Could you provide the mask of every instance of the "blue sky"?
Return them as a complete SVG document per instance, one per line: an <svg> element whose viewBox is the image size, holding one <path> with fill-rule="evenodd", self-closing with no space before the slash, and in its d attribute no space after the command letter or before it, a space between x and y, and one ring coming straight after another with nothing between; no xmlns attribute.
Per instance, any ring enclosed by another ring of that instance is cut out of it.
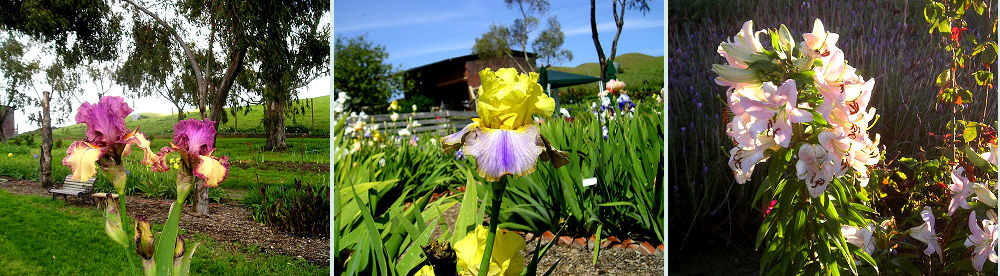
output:
<svg viewBox="0 0 1000 276"><path fill-rule="evenodd" d="M334 1L333 31L335 36L352 37L367 34L369 39L384 46L389 54L388 62L404 70L448 58L470 54L475 40L488 30L491 23L508 25L521 16L519 11L507 8L503 0L441 1L420 0L416 1L352 1ZM556 15L566 36L563 48L572 51L574 57L572 61L551 64L557 66L574 66L588 62L597 62L598 58L590 32L589 1L550 0L550 10L540 21L539 29L544 28L546 17ZM663 56L663 44L664 10L662 0L650 3L650 11L645 15L629 9L625 15L625 25L618 43L618 54L636 52L656 56ZM616 30L610 1L597 1L596 15L600 39L606 55L610 53L610 46Z"/></svg>

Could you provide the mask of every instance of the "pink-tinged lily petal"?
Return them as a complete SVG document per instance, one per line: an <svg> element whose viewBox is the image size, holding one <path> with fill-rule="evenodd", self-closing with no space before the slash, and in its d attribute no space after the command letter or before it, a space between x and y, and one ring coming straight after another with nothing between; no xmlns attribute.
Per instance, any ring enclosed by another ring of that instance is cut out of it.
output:
<svg viewBox="0 0 1000 276"><path fill-rule="evenodd" d="M808 49L803 51L807 54L814 57L824 57L829 55L832 50L836 49L835 45L839 38L839 34L828 32L826 31L822 22L817 18L814 22L814 26L811 33L807 33L803 34L804 44Z"/></svg>
<svg viewBox="0 0 1000 276"><path fill-rule="evenodd" d="M739 184L743 184L749 180L756 164L765 160L769 157L764 154L767 149L772 149L777 147L777 145L771 137L762 136L755 140L755 144L748 148L734 147L730 152L730 159L728 164L733 171L736 180Z"/></svg>
<svg viewBox="0 0 1000 276"><path fill-rule="evenodd" d="M967 197L973 193L972 185L969 184L969 180L966 177L962 176L965 172L965 168L957 166L952 169L951 177L952 183L948 186L952 194L952 198L949 204L948 211L949 216L954 214L955 211L960 207L964 209L969 209L972 207L968 202Z"/></svg>
<svg viewBox="0 0 1000 276"><path fill-rule="evenodd" d="M943 253L934 230L935 220L934 216L929 206L925 206L923 211L921 211L921 217L924 223L909 230L910 236L928 245L924 252L925 254L929 256L936 252L938 253L941 260L943 261Z"/></svg>
<svg viewBox="0 0 1000 276"><path fill-rule="evenodd" d="M737 143L738 147L745 148L752 147L756 137L750 128L755 119L747 114L743 114L743 116L736 116L727 124L726 133Z"/></svg>
<svg viewBox="0 0 1000 276"><path fill-rule="evenodd" d="M207 119L203 120L189 119L178 122L174 127L174 144L184 150L189 154L196 155L206 155L214 150L214 140L216 132L215 128L216 122Z"/></svg>
<svg viewBox="0 0 1000 276"><path fill-rule="evenodd" d="M86 181L91 177L95 175L97 166L96 161L104 154L104 148L102 148L95 146L83 141L75 141L68 148L66 157L63 159L62 164L71 168L72 174L72 178L77 181Z"/></svg>
<svg viewBox="0 0 1000 276"><path fill-rule="evenodd" d="M127 145L124 151L123 155L127 155L130 151L130 147L134 145L140 148L144 153L144 157L141 163L147 166L153 166L159 162L158 156L150 147L150 142L143 133L134 132L131 136L124 141L128 144Z"/></svg>
<svg viewBox="0 0 1000 276"><path fill-rule="evenodd" d="M539 131L535 125L526 125L516 130L506 130L481 127L476 128L465 141L463 149L464 155L476 157L478 173L488 181L494 182L506 175L512 175L516 177L524 176L532 173L535 169L536 162L544 148L536 144Z"/></svg>
<svg viewBox="0 0 1000 276"><path fill-rule="evenodd" d="M200 162L196 166L194 169L193 174L197 177L204 179L207 187L217 187L219 183L225 180L228 175L229 166L230 166L227 156L217 157L199 155Z"/></svg>
<svg viewBox="0 0 1000 276"><path fill-rule="evenodd" d="M844 224L841 228L841 232L847 242L855 245L864 250L864 252L870 255L874 252L875 248L874 239L872 239L873 229L873 225L870 225L865 228L861 228Z"/></svg>
<svg viewBox="0 0 1000 276"><path fill-rule="evenodd" d="M970 230L970 234L963 244L967 247L972 247L974 253L972 259L973 267L978 271L982 271L982 267L987 259L997 264L998 258L995 248L997 243L997 225L991 219L986 219L982 221L982 228L980 228L977 220L975 211L971 211L968 221L968 226Z"/></svg>
<svg viewBox="0 0 1000 276"><path fill-rule="evenodd" d="M117 143L128 131L124 119L128 115L132 113L132 109L124 101L124 97L112 96L106 96L101 98L97 104L91 104L87 102L82 103L78 110L75 118L77 123L87 124L86 141L97 146L106 146Z"/></svg>
<svg viewBox="0 0 1000 276"><path fill-rule="evenodd" d="M811 197L815 198L821 195L834 177L834 169L835 165L831 157L821 145L805 144L799 147L798 156L798 160L796 164L796 168L798 179L806 181L806 185Z"/></svg>
<svg viewBox="0 0 1000 276"><path fill-rule="evenodd" d="M997 144L991 144L987 147L991 150L980 154L980 155L983 159L990 163L994 165L998 165L998 148Z"/></svg>

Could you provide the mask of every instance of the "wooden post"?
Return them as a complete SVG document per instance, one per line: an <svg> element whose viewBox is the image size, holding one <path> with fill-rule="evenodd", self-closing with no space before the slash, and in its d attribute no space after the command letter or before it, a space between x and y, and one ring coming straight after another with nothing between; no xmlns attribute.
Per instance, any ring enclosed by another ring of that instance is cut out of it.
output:
<svg viewBox="0 0 1000 276"><path fill-rule="evenodd" d="M53 143L51 126L50 105L50 91L44 91L41 103L42 107L42 124L41 133L42 137L41 146L41 150L38 158L39 162L39 180L42 186L46 188L49 188L53 186L51 162L52 158L51 151Z"/></svg>
<svg viewBox="0 0 1000 276"><path fill-rule="evenodd" d="M311 128L315 130L315 125L314 106L314 98L311 98L310 101L311 119L312 123L311 121L312 126Z"/></svg>

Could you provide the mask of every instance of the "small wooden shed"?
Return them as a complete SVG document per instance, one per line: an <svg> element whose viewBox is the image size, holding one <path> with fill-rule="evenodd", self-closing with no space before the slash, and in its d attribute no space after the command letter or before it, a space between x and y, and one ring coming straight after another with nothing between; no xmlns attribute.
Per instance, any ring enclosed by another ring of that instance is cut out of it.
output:
<svg viewBox="0 0 1000 276"><path fill-rule="evenodd" d="M478 89L481 85L478 73L485 68L495 69L506 67L518 68L517 63L524 65L529 64L534 67L537 55L533 53L527 53L528 58L524 59L525 53L520 51L512 51L511 57L487 60L483 60L474 54L451 58L406 70L409 77L416 82L414 90L406 92L404 96L408 98L419 94L427 97L440 104L441 110L475 110L475 100L478 96Z"/></svg>

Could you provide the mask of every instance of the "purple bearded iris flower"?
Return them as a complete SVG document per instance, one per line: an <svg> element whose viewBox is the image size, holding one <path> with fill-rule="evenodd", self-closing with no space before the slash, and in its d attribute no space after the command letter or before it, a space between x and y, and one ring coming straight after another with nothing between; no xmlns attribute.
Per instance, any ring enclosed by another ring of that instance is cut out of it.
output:
<svg viewBox="0 0 1000 276"><path fill-rule="evenodd" d="M159 155L160 162L154 167L154 171L163 172L170 170L167 164L163 161L166 154L177 151L181 156L181 163L186 170L195 176L205 180L205 185L209 187L217 187L220 182L224 181L228 174L229 165L228 156L214 157L214 140L216 132L215 128L216 122L209 120L188 119L178 122L174 127L174 139L170 145L161 149Z"/></svg>
<svg viewBox="0 0 1000 276"><path fill-rule="evenodd" d="M81 141L74 141L67 150L67 156L62 160L63 165L71 167L73 180L85 181L96 174L97 163L103 170L125 171L122 167L122 158L130 153L130 146L135 145L144 151L145 156L141 163L150 167L159 161L157 156L150 148L150 143L145 137L143 133L138 132L138 126L131 132L125 125L125 117L132 113L131 109L122 97L112 96L101 97L99 102L95 104L84 102L79 108L75 118L77 123L87 124L86 138Z"/></svg>
<svg viewBox="0 0 1000 276"><path fill-rule="evenodd" d="M513 68L503 68L493 72L488 68L479 72L482 83L481 94L477 101L477 113L479 117L460 131L441 139L443 148L446 152L461 149L465 155L475 157L479 175L488 181L495 182L507 175L518 177L534 172L537 159L552 161L557 168L568 163L566 153L553 149L545 138L540 135L538 127L534 124L533 115L551 116L554 111L554 100L543 93L542 88L537 82L538 73L520 74Z"/></svg>

